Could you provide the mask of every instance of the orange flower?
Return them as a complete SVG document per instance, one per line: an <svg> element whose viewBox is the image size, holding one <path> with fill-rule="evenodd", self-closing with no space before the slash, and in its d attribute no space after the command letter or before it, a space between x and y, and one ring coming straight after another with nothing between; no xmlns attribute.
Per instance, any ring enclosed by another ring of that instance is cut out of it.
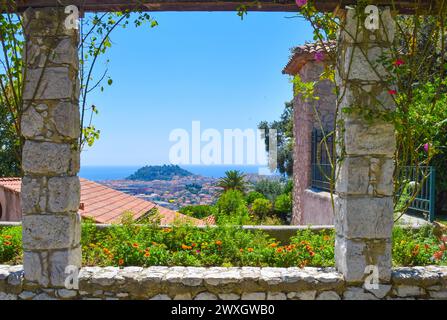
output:
<svg viewBox="0 0 447 320"><path fill-rule="evenodd" d="M328 235L325 235L323 238L324 241L328 241L332 238Z"/></svg>
<svg viewBox="0 0 447 320"><path fill-rule="evenodd" d="M312 258L315 254L313 251L310 251L309 253Z"/></svg>
<svg viewBox="0 0 447 320"><path fill-rule="evenodd" d="M249 252L253 252L255 250L252 248L247 248L248 253Z"/></svg>
<svg viewBox="0 0 447 320"><path fill-rule="evenodd" d="M214 242L216 243L215 244L219 246L222 245L222 241L218 240Z"/></svg>
<svg viewBox="0 0 447 320"><path fill-rule="evenodd" d="M278 253L284 252L283 251L283 249L281 248L279 248L275 251Z"/></svg>
<svg viewBox="0 0 447 320"><path fill-rule="evenodd" d="M173 230L170 228L165 228L162 230L166 233L169 233Z"/></svg>
<svg viewBox="0 0 447 320"><path fill-rule="evenodd" d="M6 246L10 246L12 243L9 241L4 241L4 245Z"/></svg>
<svg viewBox="0 0 447 320"><path fill-rule="evenodd" d="M438 251L433 254L434 259L439 260L441 259L443 255L443 251Z"/></svg>
<svg viewBox="0 0 447 320"><path fill-rule="evenodd" d="M279 244L275 243L271 243L269 246L273 248L277 246Z"/></svg>
<svg viewBox="0 0 447 320"><path fill-rule="evenodd" d="M424 244L425 249L428 250L430 247L428 244Z"/></svg>
<svg viewBox="0 0 447 320"><path fill-rule="evenodd" d="M118 262L119 265L123 265L124 264L124 260L123 259L119 259Z"/></svg>
<svg viewBox="0 0 447 320"><path fill-rule="evenodd" d="M149 257L150 256L150 252L146 252L144 255L145 257Z"/></svg>
<svg viewBox="0 0 447 320"><path fill-rule="evenodd" d="M138 248L139 246L139 244L138 243L134 243L131 245L135 248Z"/></svg>
<svg viewBox="0 0 447 320"><path fill-rule="evenodd" d="M152 246L153 244L154 246L158 244L156 242L152 242Z"/></svg>
<svg viewBox="0 0 447 320"><path fill-rule="evenodd" d="M191 247L192 245L192 247L196 247L196 243L192 243Z"/></svg>
<svg viewBox="0 0 447 320"><path fill-rule="evenodd" d="M242 248L240 248L239 251L242 252L245 250Z"/></svg>
<svg viewBox="0 0 447 320"><path fill-rule="evenodd" d="M103 251L105 254L110 254L110 251L106 248L104 248Z"/></svg>
<svg viewBox="0 0 447 320"><path fill-rule="evenodd" d="M4 238L7 239L12 239L12 236L10 235L4 235Z"/></svg>
<svg viewBox="0 0 447 320"><path fill-rule="evenodd" d="M184 244L181 245L182 249L187 250L193 248L190 246L188 246Z"/></svg>

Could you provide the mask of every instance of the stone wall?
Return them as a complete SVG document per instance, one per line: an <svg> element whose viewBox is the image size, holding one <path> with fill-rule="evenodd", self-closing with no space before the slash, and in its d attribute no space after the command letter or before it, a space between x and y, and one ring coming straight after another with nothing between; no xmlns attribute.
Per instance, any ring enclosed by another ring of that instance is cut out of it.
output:
<svg viewBox="0 0 447 320"><path fill-rule="evenodd" d="M37 300L60 299L103 299L107 300L126 299L144 299L163 300L167 299L196 300L287 300L315 300L418 299L447 299L447 267L427 267L397 268L393 270L390 283L380 285L378 289L367 290L360 285L347 285L342 275L333 268L262 268L248 267L236 268L160 267L147 268L133 267L120 268L114 267L85 267L79 271L79 290L57 289L40 289L24 281L22 266L14 266L0 265L0 300L10 299Z"/></svg>

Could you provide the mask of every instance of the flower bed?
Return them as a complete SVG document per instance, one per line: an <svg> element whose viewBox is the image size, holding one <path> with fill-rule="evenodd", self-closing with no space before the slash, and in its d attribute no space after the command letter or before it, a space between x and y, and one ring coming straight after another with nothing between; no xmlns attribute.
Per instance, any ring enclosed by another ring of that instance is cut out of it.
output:
<svg viewBox="0 0 447 320"><path fill-rule="evenodd" d="M156 265L173 266L253 266L264 267L317 266L322 267L334 265L334 230L326 230L318 232L308 230L298 231L288 244L284 244L269 236L263 231L244 230L237 227L197 228L186 225L162 228L151 225L140 225L128 224L99 229L94 224L84 223L82 236L83 264L87 266L152 266ZM432 264L447 265L446 237L440 239L434 235L431 227L414 230L395 227L393 233L393 262L395 266L432 265ZM17 264L21 262L22 251L21 244L21 227L0 227L0 263Z"/></svg>

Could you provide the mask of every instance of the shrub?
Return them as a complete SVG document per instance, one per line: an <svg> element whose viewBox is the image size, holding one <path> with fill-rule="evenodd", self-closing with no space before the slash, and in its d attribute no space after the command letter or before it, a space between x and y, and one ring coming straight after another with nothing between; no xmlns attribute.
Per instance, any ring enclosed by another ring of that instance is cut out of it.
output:
<svg viewBox="0 0 447 320"><path fill-rule="evenodd" d="M195 218L200 219L204 218L213 214L215 214L215 209L213 206L207 205L189 205L191 206L186 206L182 207L179 211L181 213Z"/></svg>
<svg viewBox="0 0 447 320"><path fill-rule="evenodd" d="M246 203L243 196L242 192L235 190L229 190L222 193L222 194L219 198L216 204L217 207L219 211L219 213L224 213L222 214L230 215L235 213L243 207L246 207Z"/></svg>
<svg viewBox="0 0 447 320"><path fill-rule="evenodd" d="M272 209L272 204L270 200L266 199L259 198L254 201L251 207L251 209L252 213L261 219L261 220L271 213Z"/></svg>
<svg viewBox="0 0 447 320"><path fill-rule="evenodd" d="M0 263L15 264L20 263L22 254L22 236L21 227L5 227L0 229Z"/></svg>
<svg viewBox="0 0 447 320"><path fill-rule="evenodd" d="M292 210L292 197L290 193L288 194L283 194L278 196L275 200L275 204L274 208L277 213L282 214L287 214L291 212Z"/></svg>
<svg viewBox="0 0 447 320"><path fill-rule="evenodd" d="M248 205L250 205L257 199L265 199L266 197L261 193L259 192L253 191L249 193L248 194L246 197L246 201Z"/></svg>
<svg viewBox="0 0 447 320"><path fill-rule="evenodd" d="M264 195L264 196L272 201L281 194L284 193L284 184L278 181L274 180L272 180L264 179L257 182L254 186L255 191L260 193Z"/></svg>

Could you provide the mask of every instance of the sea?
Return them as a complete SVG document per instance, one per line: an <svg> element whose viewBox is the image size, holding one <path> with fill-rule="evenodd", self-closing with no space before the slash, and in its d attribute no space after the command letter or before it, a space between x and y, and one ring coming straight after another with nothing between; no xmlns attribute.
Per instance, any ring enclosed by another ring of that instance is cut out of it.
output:
<svg viewBox="0 0 447 320"><path fill-rule="evenodd" d="M145 165L135 166L90 166L82 166L79 175L80 177L95 181L114 180L121 180L126 178ZM249 165L244 166L244 165L239 166L235 165L231 166L223 165L181 165L182 168L189 171L194 174L204 176L206 177L219 178L224 176L226 171L231 170L238 170L246 174L258 174L261 169L265 171L264 167Z"/></svg>

